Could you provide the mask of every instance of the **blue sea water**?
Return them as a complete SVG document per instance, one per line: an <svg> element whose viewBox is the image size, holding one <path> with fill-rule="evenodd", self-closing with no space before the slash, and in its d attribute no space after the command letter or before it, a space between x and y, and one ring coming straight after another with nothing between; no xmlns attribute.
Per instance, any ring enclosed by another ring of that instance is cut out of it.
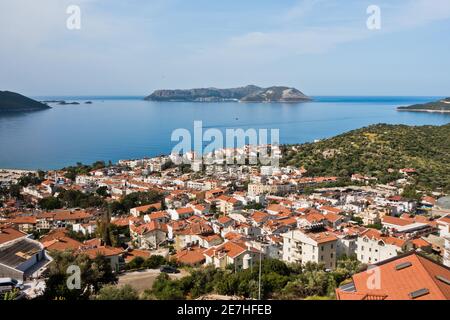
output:
<svg viewBox="0 0 450 320"><path fill-rule="evenodd" d="M302 143L330 137L350 130L377 123L417 125L442 125L450 122L450 114L407 112L397 112L396 107L438 100L443 97L344 97L316 96L313 102L294 104L264 103L232 103L148 102L139 97L35 97L39 100L63 99L67 101L79 101L81 105L53 105L52 109L31 113L9 114L0 114L0 168L53 169L75 164L76 162L91 163L97 160L113 161L159 155L169 153L177 143L171 141L171 133L178 128L185 128L192 131L194 121L201 120L204 128L217 128L223 131L227 128L279 129L281 143ZM94 104L84 104L90 100Z"/></svg>

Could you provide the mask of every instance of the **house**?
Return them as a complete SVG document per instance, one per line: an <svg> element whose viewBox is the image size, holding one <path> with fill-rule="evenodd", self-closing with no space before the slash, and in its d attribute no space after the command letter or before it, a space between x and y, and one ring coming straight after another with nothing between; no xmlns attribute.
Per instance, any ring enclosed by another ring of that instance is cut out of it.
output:
<svg viewBox="0 0 450 320"><path fill-rule="evenodd" d="M152 210L155 211L161 210L161 203L152 203L154 204L145 205L137 207L130 209L130 214L134 216L134 217L138 217L147 213Z"/></svg>
<svg viewBox="0 0 450 320"><path fill-rule="evenodd" d="M30 276L50 260L45 254L43 245L37 241L31 239L23 232L10 228L0 229L0 277L8 277L23 281Z"/></svg>
<svg viewBox="0 0 450 320"><path fill-rule="evenodd" d="M95 221L90 221L87 223L77 223L72 225L72 230L75 232L79 232L83 234L84 235L91 235L95 233L97 229L97 222Z"/></svg>
<svg viewBox="0 0 450 320"><path fill-rule="evenodd" d="M218 209L221 213L226 214L232 213L232 212L241 208L242 204L240 201L233 197L229 197L224 195L222 195L217 198L217 205Z"/></svg>
<svg viewBox="0 0 450 320"><path fill-rule="evenodd" d="M310 231L303 229L295 229L283 234L283 256L282 260L291 263L295 263L304 264L308 262L321 263L327 268L332 269L336 268L337 244L338 239L336 235L330 232L321 230L315 231Z"/></svg>
<svg viewBox="0 0 450 320"><path fill-rule="evenodd" d="M21 231L28 233L33 232L36 228L37 222L37 218L34 216L18 216L8 221L12 224L12 225L16 227Z"/></svg>
<svg viewBox="0 0 450 320"><path fill-rule="evenodd" d="M199 247L190 247L182 250L180 250L174 255L174 259L179 263L183 264L184 265L188 265L194 267L198 267L204 264L206 260L206 259L203 253L206 250Z"/></svg>
<svg viewBox="0 0 450 320"><path fill-rule="evenodd" d="M181 220L186 219L194 215L194 209L191 207L185 207L183 208L173 209L169 209L168 212L170 215L172 220Z"/></svg>
<svg viewBox="0 0 450 320"><path fill-rule="evenodd" d="M358 260L364 263L369 264L377 263L394 257L401 253L405 246L407 241L387 235L375 229L367 229L358 236L356 252Z"/></svg>
<svg viewBox="0 0 450 320"><path fill-rule="evenodd" d="M336 289L336 298L339 300L450 300L450 269L420 254L414 252L411 252L377 263L372 267L362 272L353 275L351 282L344 285Z"/></svg>
<svg viewBox="0 0 450 320"><path fill-rule="evenodd" d="M228 241L218 246L207 249L204 253L205 258L205 263L213 265L217 268L225 269L229 265L234 263L236 270L247 269L252 267L253 263L259 261L260 255L264 258L262 253L258 250L254 248L248 246L244 243L239 241Z"/></svg>
<svg viewBox="0 0 450 320"><path fill-rule="evenodd" d="M154 221L161 223L168 223L170 220L170 215L165 211L156 211L154 212L153 212L144 216L144 221L147 223Z"/></svg>
<svg viewBox="0 0 450 320"><path fill-rule="evenodd" d="M98 246L93 247L83 248L80 253L86 254L89 258L94 259L98 256L102 256L106 258L110 264L112 271L118 272L124 264L123 253L124 255L124 249L107 246Z"/></svg>
<svg viewBox="0 0 450 320"><path fill-rule="evenodd" d="M137 248L144 249L153 249L158 248L160 244L161 244L167 240L167 225L159 223L155 221L150 221L152 222L141 224L130 224L130 233L132 242Z"/></svg>
<svg viewBox="0 0 450 320"><path fill-rule="evenodd" d="M67 236L66 233L67 231L64 229L56 229L43 237L39 240L47 251L64 251L68 250L75 251L79 250L84 244L80 242Z"/></svg>
<svg viewBox="0 0 450 320"><path fill-rule="evenodd" d="M384 216L382 220L382 224L386 229L391 231L396 234L401 234L407 236L413 236L415 237L420 236L424 236L433 232L434 228L430 224L416 221L412 219L407 219L389 216Z"/></svg>

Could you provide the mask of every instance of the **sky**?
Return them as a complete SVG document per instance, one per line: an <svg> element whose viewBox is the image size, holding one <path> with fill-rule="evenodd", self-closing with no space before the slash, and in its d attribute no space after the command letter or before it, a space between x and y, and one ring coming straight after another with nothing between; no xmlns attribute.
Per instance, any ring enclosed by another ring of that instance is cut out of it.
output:
<svg viewBox="0 0 450 320"><path fill-rule="evenodd" d="M0 90L9 90L32 96L97 95L146 95L157 89L174 88L215 87L224 88L253 84L261 86L283 85L295 87L309 95L379 95L450 96L450 0L221 0L0 0ZM67 21L71 16L66 9L73 5L80 7L80 29L67 29ZM368 29L367 22L374 12L367 12L368 7L374 5L380 9L380 29Z"/></svg>

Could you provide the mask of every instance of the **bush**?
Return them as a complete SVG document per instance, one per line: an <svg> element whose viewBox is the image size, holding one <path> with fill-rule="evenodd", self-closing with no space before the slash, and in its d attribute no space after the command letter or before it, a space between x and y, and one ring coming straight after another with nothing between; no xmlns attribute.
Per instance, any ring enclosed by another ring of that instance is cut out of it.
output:
<svg viewBox="0 0 450 320"><path fill-rule="evenodd" d="M97 300L138 300L139 298L137 291L132 287L130 285L126 285L122 287L118 287L114 285L109 285L100 289L99 293L95 296L96 301Z"/></svg>
<svg viewBox="0 0 450 320"><path fill-rule="evenodd" d="M167 261L163 256L157 255L152 255L154 256L150 256L143 264L143 267L150 269L155 269L160 267L161 266L166 264L167 262Z"/></svg>

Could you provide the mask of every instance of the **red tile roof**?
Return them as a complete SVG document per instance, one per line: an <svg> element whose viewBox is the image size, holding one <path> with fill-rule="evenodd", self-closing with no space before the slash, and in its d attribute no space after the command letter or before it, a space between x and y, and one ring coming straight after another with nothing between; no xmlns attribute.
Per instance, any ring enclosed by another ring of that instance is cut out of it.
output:
<svg viewBox="0 0 450 320"><path fill-rule="evenodd" d="M376 264L377 271L367 271L356 274L352 277L355 289L355 292L346 292L339 288L336 290L337 298L343 300L367 300L376 297L380 299L393 300L450 300L450 286L448 282L450 279L450 269L416 253L410 253ZM379 288L371 288L367 284L374 284L373 278L379 273ZM425 294L414 299L410 294L424 288Z"/></svg>

